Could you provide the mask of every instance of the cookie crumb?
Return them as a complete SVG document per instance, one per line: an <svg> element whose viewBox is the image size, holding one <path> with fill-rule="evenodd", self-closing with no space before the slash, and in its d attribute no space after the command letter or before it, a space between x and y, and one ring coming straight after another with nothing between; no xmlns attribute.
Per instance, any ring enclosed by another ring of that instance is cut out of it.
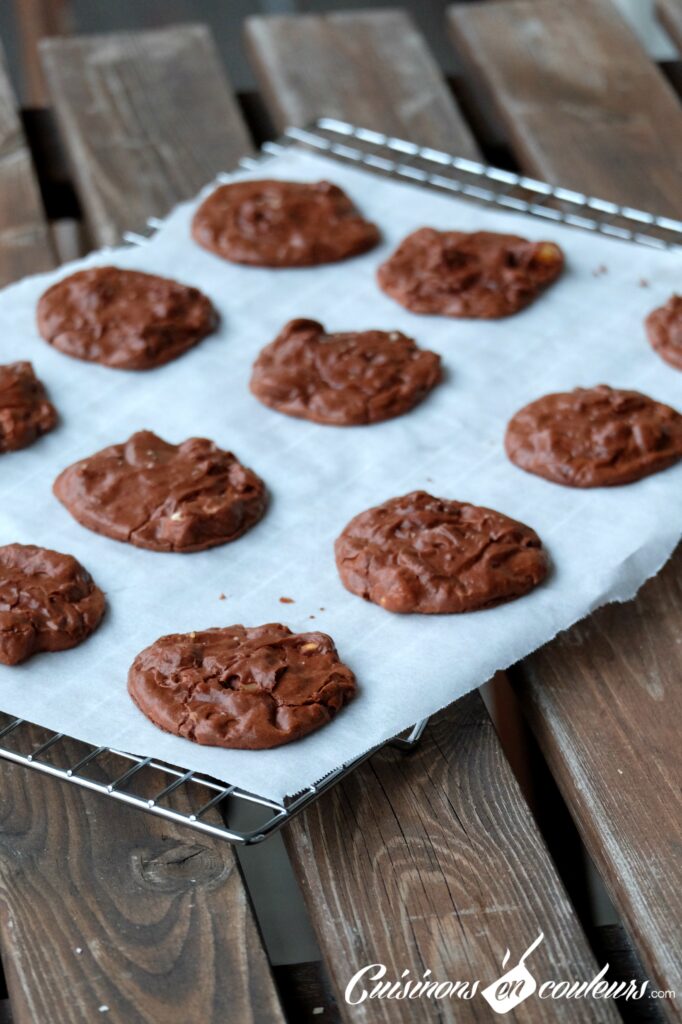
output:
<svg viewBox="0 0 682 1024"><path fill-rule="evenodd" d="M221 593L218 599L221 600L221 601L226 599L226 595L223 593Z"/></svg>
<svg viewBox="0 0 682 1024"><path fill-rule="evenodd" d="M639 287L643 288L647 288L650 286L650 282L645 278L641 278L639 281Z"/></svg>
<svg viewBox="0 0 682 1024"><path fill-rule="evenodd" d="M319 610L320 612L324 612L326 609L324 607L320 607Z"/></svg>
<svg viewBox="0 0 682 1024"><path fill-rule="evenodd" d="M604 275L608 273L608 268L603 264L601 264L593 270L592 273L594 277L599 277Z"/></svg>
<svg viewBox="0 0 682 1024"><path fill-rule="evenodd" d="M315 619L315 615L314 614L310 614L309 617L309 619Z"/></svg>
<svg viewBox="0 0 682 1024"><path fill-rule="evenodd" d="M279 602L283 604L291 604L295 603L294 599L287 597L283 596L279 598Z"/></svg>

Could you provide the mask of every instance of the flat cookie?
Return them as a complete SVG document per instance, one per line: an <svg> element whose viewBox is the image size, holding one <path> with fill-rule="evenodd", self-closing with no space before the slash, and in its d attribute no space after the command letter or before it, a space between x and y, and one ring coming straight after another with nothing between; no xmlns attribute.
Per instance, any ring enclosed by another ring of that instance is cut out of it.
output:
<svg viewBox="0 0 682 1024"><path fill-rule="evenodd" d="M105 607L104 596L89 574L74 557L36 546L13 543L0 547L0 662L7 665L15 665L40 652L62 651L77 646L91 635L101 621Z"/></svg>
<svg viewBox="0 0 682 1024"><path fill-rule="evenodd" d="M677 369L682 371L682 296L673 295L666 304L652 311L646 319L645 323L649 342L656 352L669 364Z"/></svg>
<svg viewBox="0 0 682 1024"><path fill-rule="evenodd" d="M531 242L521 237L490 232L465 233L424 227L407 236L388 260L378 268L377 277L380 287L395 300L413 312L472 318L500 318L516 313L527 306L560 275L565 261L561 249L553 242Z"/></svg>
<svg viewBox="0 0 682 1024"><path fill-rule="evenodd" d="M253 472L242 465L233 454L220 449L211 440L192 438L177 446L167 443L148 430L132 434L126 443L111 446L65 469L54 482L53 492L79 523L97 533L150 550L165 552L195 552L235 540L261 519L266 507L267 497L263 481Z"/></svg>
<svg viewBox="0 0 682 1024"><path fill-rule="evenodd" d="M267 267L302 267L339 261L365 252L377 244L380 235L376 226L363 219L347 195L338 187L325 181L314 183L299 183L271 180L237 182L221 186L205 199L194 215L191 235L200 246L229 261Z"/></svg>
<svg viewBox="0 0 682 1024"><path fill-rule="evenodd" d="M627 484L667 468L682 458L682 416L673 409L635 391L617 390L604 385L588 389L578 388L571 392L546 395L521 409L510 421L505 435L505 449L510 460L522 469L559 484L584 488Z"/></svg>
<svg viewBox="0 0 682 1024"><path fill-rule="evenodd" d="M250 628L239 625L162 637L135 658L128 675L128 692L139 709L159 728L204 745L244 749L268 749L296 740L328 723L340 708L355 696L356 684L352 671L340 661L332 638L320 632L294 634L284 625L271 624Z"/></svg>
<svg viewBox="0 0 682 1024"><path fill-rule="evenodd" d="M37 309L38 330L46 341L67 355L118 369L143 370L155 368L176 358L194 346L215 329L219 318L209 299L197 289L154 275L108 266L79 271L53 285L40 298Z"/></svg>
<svg viewBox="0 0 682 1024"><path fill-rule="evenodd" d="M44 384L36 377L31 362L18 362L0 366L0 453L18 450L31 445L35 440L55 427L58 419L55 408L48 399Z"/></svg>
<svg viewBox="0 0 682 1024"><path fill-rule="evenodd" d="M351 520L335 542L336 563L343 584L350 591L392 612L437 614L466 612L489 608L525 595L544 579L548 570L548 562L539 537L531 528L494 510L456 501L436 498L422 491L416 491L364 511Z"/></svg>
<svg viewBox="0 0 682 1024"><path fill-rule="evenodd" d="M441 379L440 357L432 352L420 349L412 339L399 332L369 331L325 335L323 326L316 321L299 319L288 323L277 338L262 350L255 362L250 387L255 396L266 405L286 414L320 423L344 426L374 423L401 415L416 406Z"/></svg>

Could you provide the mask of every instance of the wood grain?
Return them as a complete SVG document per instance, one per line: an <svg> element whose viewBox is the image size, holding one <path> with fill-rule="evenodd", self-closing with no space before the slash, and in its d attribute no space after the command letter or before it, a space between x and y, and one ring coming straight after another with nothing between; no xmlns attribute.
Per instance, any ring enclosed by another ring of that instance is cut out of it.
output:
<svg viewBox="0 0 682 1024"><path fill-rule="evenodd" d="M165 1024L169 1021L270 1024L283 1020L273 982L231 847L105 798L5 762L0 762L0 941L14 1024L75 1024L102 1019L112 1024ZM5 141L0 159L0 264L5 280L49 268L53 261L38 200L38 192L5 79L1 79L0 134ZM17 244L17 225L31 225L31 244ZM75 762L84 751L71 743L62 745L61 754Z"/></svg>
<svg viewBox="0 0 682 1024"><path fill-rule="evenodd" d="M483 988L502 974L501 962L508 946L514 963L542 930L546 938L527 964L537 978L592 978L597 970L571 907L500 748L478 694L470 694L433 720L418 750L409 755L385 749L309 809L286 836L336 989L343 1019L358 1024L440 1021L466 1022L494 1019L480 995L470 1001L421 999L404 1002L374 1000L350 1007L343 1000L344 989L355 972L365 965L382 962L395 980L407 969L416 981L428 968L434 979L471 981L478 978ZM546 1001L530 998L512 1019L528 1022L591 1022L620 1020L612 1006L604 1002Z"/></svg>
<svg viewBox="0 0 682 1024"><path fill-rule="evenodd" d="M507 0L456 5L449 8L449 30L466 68L483 83L497 109L521 164L544 179L630 206L676 216L682 212L679 168L682 164L682 110L675 93L608 0Z"/></svg>
<svg viewBox="0 0 682 1024"><path fill-rule="evenodd" d="M74 177L94 240L99 244L115 244L126 229L140 230L149 216L163 216L177 202L192 196L221 170L230 170L251 147L249 136L207 30L195 24L154 31L44 40L40 48L49 88L71 161Z"/></svg>
<svg viewBox="0 0 682 1024"><path fill-rule="evenodd" d="M253 17L246 21L246 39L257 76L275 124L280 131L286 124L305 125L322 116L336 117L428 146L439 146L469 157L476 156L476 145L427 46L408 14L401 10L375 10L316 15Z"/></svg>
<svg viewBox="0 0 682 1024"><path fill-rule="evenodd" d="M34 173L30 153L22 134L19 118L7 76L4 55L0 51L0 287L25 274L49 269L54 261L49 230L43 213L38 186Z"/></svg>
<svg viewBox="0 0 682 1024"><path fill-rule="evenodd" d="M654 982L661 988L682 993L682 814L682 746L678 735L682 716L682 547L657 578L647 583L633 603L606 606L525 661L518 685L530 722L594 860ZM682 1006L678 1003L674 1019L682 1020Z"/></svg>
<svg viewBox="0 0 682 1024"><path fill-rule="evenodd" d="M607 607L528 659L518 672L518 691L543 751L585 841L650 975L661 987L682 990L679 955L682 944L682 888L679 719L682 710L679 682L682 666L682 590L682 552L678 552L662 574L648 584L634 603ZM682 215L682 194L679 187L681 109L632 38L603 0L585 6L581 1L569 8L552 1L511 0L449 9L455 38L473 59L474 72L490 87L507 117L523 171L642 207L652 206ZM667 1001L659 1007L679 1021L680 1010ZM586 129L580 146L572 133L582 121Z"/></svg>
<svg viewBox="0 0 682 1024"><path fill-rule="evenodd" d="M656 0L655 5L655 9L659 20L675 44L678 50L682 50L682 0Z"/></svg>

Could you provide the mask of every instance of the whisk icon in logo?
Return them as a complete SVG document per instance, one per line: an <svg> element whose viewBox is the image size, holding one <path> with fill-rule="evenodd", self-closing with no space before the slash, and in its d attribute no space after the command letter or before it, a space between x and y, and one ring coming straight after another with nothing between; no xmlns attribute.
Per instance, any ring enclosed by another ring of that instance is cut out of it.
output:
<svg viewBox="0 0 682 1024"><path fill-rule="evenodd" d="M505 1015L534 993L537 988L537 982L525 965L526 959L540 944L545 937L543 931L526 950L516 965L483 990L481 994L496 1013ZM502 969L506 967L510 957L510 950L507 949L502 964Z"/></svg>

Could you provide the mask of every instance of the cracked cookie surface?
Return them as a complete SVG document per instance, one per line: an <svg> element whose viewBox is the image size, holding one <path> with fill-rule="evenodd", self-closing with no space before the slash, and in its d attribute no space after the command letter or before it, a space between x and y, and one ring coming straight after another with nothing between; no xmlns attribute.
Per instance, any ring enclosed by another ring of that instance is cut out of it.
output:
<svg viewBox="0 0 682 1024"><path fill-rule="evenodd" d="M670 365L677 369L682 371L682 295L673 295L665 304L652 311L646 319L645 323L648 339L654 350Z"/></svg>
<svg viewBox="0 0 682 1024"><path fill-rule="evenodd" d="M141 272L106 266L76 272L53 285L41 296L37 309L38 330L44 340L68 356L118 369L143 370L155 368L176 358L195 345L214 330L218 322L218 316L209 299L197 289L166 278Z"/></svg>
<svg viewBox="0 0 682 1024"><path fill-rule="evenodd" d="M0 662L7 665L15 665L40 652L65 650L76 646L86 639L99 625L105 609L104 595L81 564L72 556L35 546L14 543L0 547Z"/></svg>
<svg viewBox="0 0 682 1024"><path fill-rule="evenodd" d="M548 570L548 562L539 537L531 528L496 511L466 503L434 497L423 491L415 491L362 512L351 520L335 542L336 563L343 584L348 590L392 612L455 613L484 609L525 595L544 579Z"/></svg>
<svg viewBox="0 0 682 1024"><path fill-rule="evenodd" d="M356 694L354 673L340 661L332 638L321 632L294 634L286 626L275 623L250 628L238 625L162 637L135 657L128 676L128 691L135 704L157 727L200 744L243 749L266 749L299 739L329 722L342 706Z"/></svg>
<svg viewBox="0 0 682 1024"><path fill-rule="evenodd" d="M97 533L147 549L162 552L186 552L199 551L237 539L262 517L268 501L264 483L253 471L243 466L233 454L202 438L191 438L176 446L166 442L148 430L132 434L128 442L111 446L66 468L54 483L53 492L79 523Z"/></svg>
<svg viewBox="0 0 682 1024"><path fill-rule="evenodd" d="M0 453L22 449L32 444L35 440L55 427L58 419L56 410L49 400L44 385L36 376L30 362L23 361L0 366Z"/></svg>
<svg viewBox="0 0 682 1024"><path fill-rule="evenodd" d="M519 410L508 423L505 439L505 449L510 460L522 469L556 483L574 487L587 488L628 484L670 467L682 457L682 415L672 408L635 391L613 389L605 384L591 388L578 388L570 392L545 395Z"/></svg>
<svg viewBox="0 0 682 1024"><path fill-rule="evenodd" d="M339 261L368 251L379 242L378 228L363 218L343 190L329 182L301 183L274 180L239 181L221 186L206 198L195 213L192 225L192 237L202 247L229 261L267 267L301 267Z"/></svg>
<svg viewBox="0 0 682 1024"><path fill-rule="evenodd" d="M401 415L415 407L441 380L441 361L437 354L419 348L413 340L400 332L369 331L326 334L321 323L311 320L297 319L289 322L274 341L263 349L255 362L250 384L251 391L266 405L288 415L321 423L340 426L370 424Z"/></svg>
<svg viewBox="0 0 682 1024"><path fill-rule="evenodd" d="M469 318L498 318L514 314L527 306L560 275L564 264L563 251L553 242L531 242L521 237L490 232L439 231L428 226L409 234L377 272L378 285L395 300L413 312Z"/></svg>

